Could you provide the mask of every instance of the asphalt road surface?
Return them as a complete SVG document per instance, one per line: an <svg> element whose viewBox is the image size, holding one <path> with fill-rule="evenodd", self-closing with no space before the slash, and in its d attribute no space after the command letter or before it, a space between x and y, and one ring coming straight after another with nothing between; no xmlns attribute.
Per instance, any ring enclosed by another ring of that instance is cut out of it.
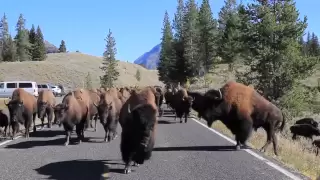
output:
<svg viewBox="0 0 320 180"><path fill-rule="evenodd" d="M65 180L95 180L104 179L101 177L108 177L109 179L124 180L128 179L133 180L145 179L166 180L186 179L195 180L215 179L220 180L233 180L237 179L246 180L277 180L292 179L269 165L265 162L266 160L255 157L243 150L239 151L234 151L234 145L193 120L189 120L187 124L175 122L171 114L165 115L160 118L156 131L156 143L151 160L147 161L139 167L133 167L131 174L123 174L124 165L121 159L120 150L120 137L109 143L103 142L104 130L98 121L98 132L90 130L85 132L86 141L81 144L75 144L76 133L72 134L71 141L69 146L63 146L65 136L62 128L55 126L51 129L45 128L35 134L32 133L29 140L24 139L24 137L14 140L6 144L0 145L0 180L15 180L19 179L28 180L48 179ZM118 132L120 136L121 129L119 124ZM296 174L295 179L303 177Z"/></svg>

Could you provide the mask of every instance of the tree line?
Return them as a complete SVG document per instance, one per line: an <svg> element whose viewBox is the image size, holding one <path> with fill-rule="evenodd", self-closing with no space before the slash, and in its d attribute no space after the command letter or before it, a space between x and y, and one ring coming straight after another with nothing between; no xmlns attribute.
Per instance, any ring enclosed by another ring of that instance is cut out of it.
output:
<svg viewBox="0 0 320 180"><path fill-rule="evenodd" d="M277 100L296 85L300 79L306 78L312 71L319 62L319 46L318 37L313 33L308 33L306 41L303 38L307 24L307 16L299 20L299 13L293 0L276 0L272 1L262 0L256 0L247 4L237 4L235 0L225 0L225 4L220 10L218 19L213 18L209 0L203 0L199 8L194 0L177 0L178 4L171 23L168 13L165 12L163 23L161 43L160 60L158 67L159 79L165 83L175 83L179 82L183 84L193 79L215 71L216 65L223 63L229 64L229 70L236 74L237 80L246 84L251 84L268 98ZM248 70L244 72L240 72L233 67L237 64L247 65Z"/></svg>
<svg viewBox="0 0 320 180"><path fill-rule="evenodd" d="M21 13L16 24L16 29L16 34L13 39L10 33L7 17L5 13L0 21L0 62L26 61L42 61L46 59L46 55L47 53L44 40L43 34L39 25L36 29L33 23L30 31L26 27L26 20ZM59 48L59 52L66 52L65 42L62 40Z"/></svg>

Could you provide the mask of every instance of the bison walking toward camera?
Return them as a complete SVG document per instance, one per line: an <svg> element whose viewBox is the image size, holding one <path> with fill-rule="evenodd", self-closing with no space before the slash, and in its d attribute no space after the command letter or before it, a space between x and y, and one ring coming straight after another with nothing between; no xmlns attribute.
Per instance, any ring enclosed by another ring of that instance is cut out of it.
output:
<svg viewBox="0 0 320 180"><path fill-rule="evenodd" d="M39 96L37 102L38 114L38 118L41 119L42 125L42 129L44 126L44 118L46 114L48 121L48 128L51 128L54 111L55 101L55 97L52 91L50 90L44 89L46 90L42 90L39 92Z"/></svg>
<svg viewBox="0 0 320 180"><path fill-rule="evenodd" d="M35 119L36 119L37 111L37 101L35 97L31 94L27 92L23 89L22 88L18 88L13 91L12 97L9 103L5 103L9 110L10 114L10 123L13 129L12 138L12 140L15 136L18 130L16 127L20 127L16 124L19 123L24 124L25 128L25 137L29 139L29 133L32 120L33 122L33 131L36 132Z"/></svg>
<svg viewBox="0 0 320 180"><path fill-rule="evenodd" d="M9 134L10 132L10 114L8 109L6 107L5 109L1 109L0 112L0 127L4 127L4 137L6 137L9 129Z"/></svg>
<svg viewBox="0 0 320 180"><path fill-rule="evenodd" d="M299 120L298 120L294 123L297 124L307 124L311 125L316 128L318 127L318 122L316 121L312 118L304 118Z"/></svg>
<svg viewBox="0 0 320 180"><path fill-rule="evenodd" d="M145 160L148 160L151 156L155 141L155 129L157 122L157 117L158 109L155 103L155 97L154 93L151 88L146 88L138 92L133 92L129 99L127 101L122 107L120 112L120 116L122 127L121 142L120 147L122 158L125 163L124 173L131 173L130 164L133 161L136 165L143 164Z"/></svg>
<svg viewBox="0 0 320 180"><path fill-rule="evenodd" d="M309 124L296 124L292 126L291 125L290 130L293 135L292 139L295 140L297 135L302 136L309 139L313 140L313 136L320 136L320 130L317 128Z"/></svg>
<svg viewBox="0 0 320 180"><path fill-rule="evenodd" d="M281 110L263 97L252 88L233 81L226 83L220 90L210 90L204 94L198 93L190 94L194 99L192 108L198 112L198 117L204 118L207 122L210 128L215 120L221 120L235 136L236 142L236 149L240 149L240 143L246 147L246 140L250 137L253 127L256 131L261 126L267 133L267 141L260 151L264 151L271 142L272 140L275 155L278 155L277 140L275 133L279 130L284 130L285 122L284 116Z"/></svg>

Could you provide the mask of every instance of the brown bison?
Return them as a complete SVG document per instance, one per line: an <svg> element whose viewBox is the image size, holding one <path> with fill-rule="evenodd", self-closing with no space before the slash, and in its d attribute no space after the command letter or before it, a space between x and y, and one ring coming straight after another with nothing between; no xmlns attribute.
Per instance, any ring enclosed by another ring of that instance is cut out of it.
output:
<svg viewBox="0 0 320 180"><path fill-rule="evenodd" d="M311 138L309 139L313 140L313 136L320 136L320 130L317 128L309 124L296 124L292 126L291 125L290 130L293 135L292 139L295 140L297 135L302 136L306 138Z"/></svg>
<svg viewBox="0 0 320 180"><path fill-rule="evenodd" d="M184 114L185 118L185 123L187 123L187 120L189 115L191 111L193 101L193 97L189 96L186 90L185 89L181 89L176 93L172 96L172 99L171 106L175 111L175 121L178 116L180 119L180 123L182 123L182 117Z"/></svg>
<svg viewBox="0 0 320 180"><path fill-rule="evenodd" d="M84 128L86 122L87 122L89 111L89 107L88 109L87 103L80 98L76 98L73 93L72 91L71 93L65 96L62 103L57 105L55 108L55 112L56 120L61 123L63 124L66 134L66 140L64 144L66 146L69 144L70 136L74 126L76 126L76 131L79 142L80 144L84 138Z"/></svg>
<svg viewBox="0 0 320 180"><path fill-rule="evenodd" d="M298 120L294 123L297 124L307 124L311 125L316 128L318 127L318 122L316 121L312 118L304 118L299 120Z"/></svg>
<svg viewBox="0 0 320 180"><path fill-rule="evenodd" d="M215 120L221 120L231 131L235 135L236 143L236 149L240 149L240 143L246 147L246 142L252 131L253 127L256 131L259 127L263 127L267 133L267 141L260 151L264 151L273 140L274 153L278 156L277 145L277 138L274 133L280 129L282 131L285 125L285 121L284 116L281 110L263 97L252 88L236 82L230 81L217 91L213 89L208 91L204 95L200 93L190 94L194 99L192 107L194 110L198 112L198 116L203 118L207 121L209 128Z"/></svg>
<svg viewBox="0 0 320 180"><path fill-rule="evenodd" d="M68 97L68 96L73 94L73 96L77 99L79 99L83 101L83 102L87 107L89 109L89 113L86 115L88 116L86 121L85 124L85 129L88 129L89 127L89 126L91 119L92 116L91 113L93 111L92 108L94 106L91 100L91 99L90 95L89 90L83 89L77 89L73 91L68 93L64 98Z"/></svg>
<svg viewBox="0 0 320 180"><path fill-rule="evenodd" d="M10 123L13 129L12 138L13 140L18 130L18 129L15 128L20 126L17 125L18 122L25 125L25 137L29 139L29 133L32 120L33 122L33 131L36 132L35 119L36 119L37 109L37 101L35 97L31 94L27 92L23 89L22 88L18 88L13 91L12 97L9 103L5 103L9 110L10 116Z"/></svg>
<svg viewBox="0 0 320 180"><path fill-rule="evenodd" d="M56 101L55 102L55 97L52 91L47 89L39 91L39 95L37 101L38 114L38 118L41 119L42 123L42 129L44 126L44 118L46 114L48 121L48 128L51 128L53 115L54 113L54 108Z"/></svg>
<svg viewBox="0 0 320 180"><path fill-rule="evenodd" d="M4 137L6 137L9 129L9 134L10 132L10 114L8 109L6 107L5 109L1 109L0 112L0 127L4 127Z"/></svg>
<svg viewBox="0 0 320 180"><path fill-rule="evenodd" d="M100 116L100 121L104 128L105 132L105 136L104 141L109 142L114 139L116 138L117 134L116 130L117 130L119 115L122 104L122 103L118 96L117 92L118 92L115 88L111 88L108 92L101 94L100 102L96 104L95 102L94 104L98 110L99 118Z"/></svg>
<svg viewBox="0 0 320 180"><path fill-rule="evenodd" d="M319 153L320 143L320 139L316 139L318 140L314 140L312 144L313 145L316 147L316 155L317 157Z"/></svg>
<svg viewBox="0 0 320 180"><path fill-rule="evenodd" d="M156 92L155 97L156 95L156 103L158 107L159 115L161 117L163 113L163 109L161 108L164 100L164 95L161 88L159 87L155 87Z"/></svg>
<svg viewBox="0 0 320 180"><path fill-rule="evenodd" d="M100 94L97 92L95 92L91 90L89 91L90 99L90 108L89 106L90 112L90 118L91 122L90 125L92 129L93 127L93 119L95 123L94 127L94 131L97 131L97 126L98 114L98 110L96 106L94 105L97 104L100 102Z"/></svg>
<svg viewBox="0 0 320 180"><path fill-rule="evenodd" d="M143 164L145 160L148 160L151 156L155 141L155 127L157 123L157 117L158 109L155 103L155 97L154 93L151 88L145 88L138 93L134 93L122 107L120 112L120 116L122 119L122 130L120 148L122 156L122 159L125 163L124 173L131 173L130 163L133 161L135 165Z"/></svg>

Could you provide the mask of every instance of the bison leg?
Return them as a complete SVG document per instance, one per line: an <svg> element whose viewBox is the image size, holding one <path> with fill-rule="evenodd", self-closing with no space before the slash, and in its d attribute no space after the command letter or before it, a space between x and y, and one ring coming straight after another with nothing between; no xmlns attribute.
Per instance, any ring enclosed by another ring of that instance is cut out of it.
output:
<svg viewBox="0 0 320 180"><path fill-rule="evenodd" d="M98 115L95 115L94 118L95 124L94 129L95 133L97 131L97 127Z"/></svg>
<svg viewBox="0 0 320 180"><path fill-rule="evenodd" d="M265 152L267 147L270 145L272 137L272 133L270 127L269 126L266 128L265 129L267 133L267 140L265 144L260 150L260 152Z"/></svg>
<svg viewBox="0 0 320 180"><path fill-rule="evenodd" d="M50 109L47 113L48 125L48 126L46 127L51 128L52 124L53 114L53 110Z"/></svg>
<svg viewBox="0 0 320 180"><path fill-rule="evenodd" d="M293 133L292 140L296 140L296 136L298 135L294 134Z"/></svg>
<svg viewBox="0 0 320 180"><path fill-rule="evenodd" d="M68 146L70 141L71 131L67 130L64 132L66 132L66 136L64 146Z"/></svg>
<svg viewBox="0 0 320 180"><path fill-rule="evenodd" d="M11 123L12 131L12 138L11 139L13 140L15 138L16 134L19 130L19 124L17 122L13 122Z"/></svg>
<svg viewBox="0 0 320 180"><path fill-rule="evenodd" d="M277 157L278 155L278 142L277 138L275 134L275 132L273 129L271 133L272 133L273 146L274 150L274 153Z"/></svg>
<svg viewBox="0 0 320 180"><path fill-rule="evenodd" d="M42 122L41 126L41 129L45 128L44 127L44 117L41 118L41 124Z"/></svg>
<svg viewBox="0 0 320 180"><path fill-rule="evenodd" d="M7 124L4 128L4 137L7 137L7 132L8 126Z"/></svg>
<svg viewBox="0 0 320 180"><path fill-rule="evenodd" d="M319 150L319 148L316 148L316 156L318 156Z"/></svg>
<svg viewBox="0 0 320 180"><path fill-rule="evenodd" d="M33 113L32 119L33 121L33 131L35 134L36 130L36 123L35 123L37 112ZM31 125L31 119L30 117L29 126Z"/></svg>
<svg viewBox="0 0 320 180"><path fill-rule="evenodd" d="M83 132L84 128L84 124L82 123L80 123L76 125L76 131L78 139L79 144L84 140L84 136Z"/></svg>
<svg viewBox="0 0 320 180"><path fill-rule="evenodd" d="M106 125L103 126L105 131L105 135L104 142L108 142L108 134L110 133L109 130L108 126Z"/></svg>
<svg viewBox="0 0 320 180"><path fill-rule="evenodd" d="M124 172L126 174L131 173L130 163L126 163L125 165Z"/></svg>
<svg viewBox="0 0 320 180"><path fill-rule="evenodd" d="M25 125L24 123L25 127L25 138L29 139L27 138L29 138L29 133L31 124L29 120L25 121Z"/></svg>

